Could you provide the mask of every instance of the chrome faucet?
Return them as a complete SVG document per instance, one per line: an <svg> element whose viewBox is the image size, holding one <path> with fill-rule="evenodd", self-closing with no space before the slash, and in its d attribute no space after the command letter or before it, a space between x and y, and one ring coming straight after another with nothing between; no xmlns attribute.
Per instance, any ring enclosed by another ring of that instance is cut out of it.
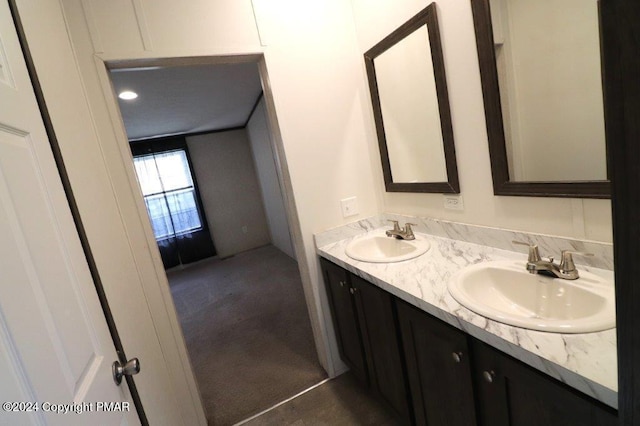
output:
<svg viewBox="0 0 640 426"><path fill-rule="evenodd" d="M414 240L415 236L412 229L412 226L418 226L413 223L406 223L403 228L400 227L398 221L394 220L389 220L394 226L392 230L387 230L385 234L389 237L393 237L397 239L410 240Z"/></svg>
<svg viewBox="0 0 640 426"><path fill-rule="evenodd" d="M591 253L587 253L567 250L561 250L561 260L559 264L554 263L554 258L549 256L548 260L544 260L539 256L538 246L523 242L517 241L511 241L515 244L528 246L529 252L526 268L531 274L542 273L548 274L561 279L574 280L579 278L579 273L574 263L572 255L576 254L584 256L595 256Z"/></svg>

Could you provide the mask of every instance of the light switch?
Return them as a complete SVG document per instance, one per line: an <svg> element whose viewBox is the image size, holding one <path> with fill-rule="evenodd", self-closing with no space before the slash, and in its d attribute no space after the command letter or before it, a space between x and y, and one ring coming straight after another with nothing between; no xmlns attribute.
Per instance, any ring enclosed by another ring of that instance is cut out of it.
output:
<svg viewBox="0 0 640 426"><path fill-rule="evenodd" d="M358 214L358 206L356 197L349 197L351 198L341 199L342 212L344 218L348 217L353 216Z"/></svg>

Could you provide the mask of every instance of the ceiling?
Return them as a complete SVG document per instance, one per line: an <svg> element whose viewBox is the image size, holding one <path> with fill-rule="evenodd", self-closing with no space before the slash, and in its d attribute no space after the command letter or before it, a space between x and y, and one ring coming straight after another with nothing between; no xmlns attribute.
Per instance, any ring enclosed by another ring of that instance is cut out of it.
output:
<svg viewBox="0 0 640 426"><path fill-rule="evenodd" d="M162 136L179 134L205 132L244 126L262 92L260 77L256 62L232 64L114 69L110 73L114 89L117 94L125 90L135 91L139 96L129 101L118 99L122 116L129 140L134 140Z"/></svg>

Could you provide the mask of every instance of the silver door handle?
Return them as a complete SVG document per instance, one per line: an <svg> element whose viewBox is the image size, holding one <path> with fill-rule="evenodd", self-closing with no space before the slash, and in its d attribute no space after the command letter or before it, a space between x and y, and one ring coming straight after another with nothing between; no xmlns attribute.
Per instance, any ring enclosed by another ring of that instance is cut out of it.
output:
<svg viewBox="0 0 640 426"><path fill-rule="evenodd" d="M114 381L118 386L121 384L123 376L126 375L130 376L140 373L140 361L136 358L131 358L123 367L118 360L113 362L112 367L112 372Z"/></svg>

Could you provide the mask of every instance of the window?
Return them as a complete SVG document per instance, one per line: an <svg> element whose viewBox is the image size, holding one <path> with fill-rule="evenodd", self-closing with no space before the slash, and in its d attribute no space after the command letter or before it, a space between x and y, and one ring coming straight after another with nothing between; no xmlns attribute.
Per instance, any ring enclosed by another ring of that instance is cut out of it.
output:
<svg viewBox="0 0 640 426"><path fill-rule="evenodd" d="M134 157L134 164L156 239L159 241L176 236L186 234L202 229L202 220L198 210L194 186L185 150L179 149L170 151L139 156Z"/></svg>

